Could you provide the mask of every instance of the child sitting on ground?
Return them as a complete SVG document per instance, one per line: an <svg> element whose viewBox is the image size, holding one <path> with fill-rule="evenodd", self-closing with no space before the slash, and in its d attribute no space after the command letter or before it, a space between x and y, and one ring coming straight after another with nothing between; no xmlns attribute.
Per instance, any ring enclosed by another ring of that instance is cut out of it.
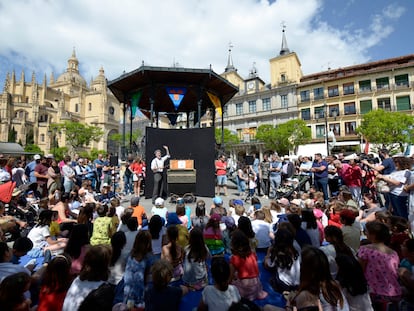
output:
<svg viewBox="0 0 414 311"><path fill-rule="evenodd" d="M179 310L179 307L182 296L188 293L188 288L184 286L177 287L168 285L173 277L173 268L170 262L163 260L157 260L151 268L153 283L145 291L144 297L145 301L145 311L172 310Z"/></svg>

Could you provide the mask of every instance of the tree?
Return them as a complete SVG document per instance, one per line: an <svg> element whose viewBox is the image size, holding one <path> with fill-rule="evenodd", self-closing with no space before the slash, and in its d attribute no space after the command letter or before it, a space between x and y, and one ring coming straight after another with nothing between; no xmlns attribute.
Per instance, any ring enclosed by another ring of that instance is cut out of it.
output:
<svg viewBox="0 0 414 311"><path fill-rule="evenodd" d="M84 124L76 122L66 121L64 123L58 124L51 124L50 127L52 129L56 129L57 131L61 131L65 133L65 135L67 146L71 147L75 152L80 148L85 147L89 145L91 141L99 141L103 135L103 131L100 127Z"/></svg>
<svg viewBox="0 0 414 311"><path fill-rule="evenodd" d="M28 144L24 147L24 151L27 152L39 154L43 154L43 152L40 147L34 144Z"/></svg>
<svg viewBox="0 0 414 311"><path fill-rule="evenodd" d="M111 134L108 138L113 141L117 142L118 144L122 146L123 140L123 134L121 133L113 133L115 134ZM141 140L141 139L138 138L142 138L142 133L140 129L135 129L132 133L132 142L137 142ZM125 142L128 146L130 141L130 136L131 136L129 132L126 132L125 135Z"/></svg>
<svg viewBox="0 0 414 311"><path fill-rule="evenodd" d="M377 109L365 114L361 122L361 124L356 130L364 139L373 144L378 144L385 148L393 149L393 145L398 144L402 152L404 149L404 144L413 143L414 139L414 118L409 115L397 112L388 112L381 109Z"/></svg>
<svg viewBox="0 0 414 311"><path fill-rule="evenodd" d="M230 146L236 144L238 144L240 141L239 137L228 129L224 128L223 134L224 138L224 145L226 146ZM215 128L215 136L216 144L219 145L221 144L222 140L222 133L221 128Z"/></svg>
<svg viewBox="0 0 414 311"><path fill-rule="evenodd" d="M266 148L268 149L277 151L280 154L288 154L291 150L296 153L298 146L304 144L311 142L311 131L303 120L291 120L287 122L274 127L270 124L266 124L260 125L258 129L256 134L256 138L264 143Z"/></svg>

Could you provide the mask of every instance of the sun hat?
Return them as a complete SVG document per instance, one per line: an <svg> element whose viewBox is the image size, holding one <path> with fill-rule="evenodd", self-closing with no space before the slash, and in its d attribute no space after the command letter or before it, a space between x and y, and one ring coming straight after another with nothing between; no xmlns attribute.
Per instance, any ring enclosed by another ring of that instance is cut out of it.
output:
<svg viewBox="0 0 414 311"><path fill-rule="evenodd" d="M161 206L164 205L164 199L160 197L158 197L155 201L155 205L157 206Z"/></svg>
<svg viewBox="0 0 414 311"><path fill-rule="evenodd" d="M217 196L215 198L214 196L213 202L215 205L219 205L223 204L223 201L221 197Z"/></svg>

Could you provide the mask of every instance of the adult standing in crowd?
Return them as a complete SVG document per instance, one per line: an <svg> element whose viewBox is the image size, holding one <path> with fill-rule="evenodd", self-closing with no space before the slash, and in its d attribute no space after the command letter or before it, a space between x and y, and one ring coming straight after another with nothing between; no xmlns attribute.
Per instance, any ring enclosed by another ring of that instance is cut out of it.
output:
<svg viewBox="0 0 414 311"><path fill-rule="evenodd" d="M260 164L259 173L259 177L262 190L265 198L268 198L269 192L269 172L270 166L269 157L267 153L266 152L263 156L263 160Z"/></svg>
<svg viewBox="0 0 414 311"><path fill-rule="evenodd" d="M254 171L256 178L255 182L256 182L258 196L261 196L261 186L260 171L260 160L255 152L254 154L253 152L253 159L252 170Z"/></svg>
<svg viewBox="0 0 414 311"><path fill-rule="evenodd" d="M48 170L48 165L46 157L42 157L39 164L36 165L34 171L34 175L36 178L36 182L38 186L38 190L40 193L42 198L46 197L47 195L47 190Z"/></svg>
<svg viewBox="0 0 414 311"><path fill-rule="evenodd" d="M37 154L33 156L33 161L29 162L26 167L25 170L25 174L27 177L30 183L34 183L36 182L36 178L34 174L34 172L36 165L40 163L41 157L39 154Z"/></svg>
<svg viewBox="0 0 414 311"><path fill-rule="evenodd" d="M270 164L269 172L270 190L270 191L274 197L281 183L281 178L282 164L280 161L277 153L273 153Z"/></svg>
<svg viewBox="0 0 414 311"><path fill-rule="evenodd" d="M96 191L99 192L100 192L101 185L102 181L103 168L106 164L107 166L106 162L103 157L103 154L98 154L98 158L94 160L94 164L97 172L97 178Z"/></svg>
<svg viewBox="0 0 414 311"><path fill-rule="evenodd" d="M348 163L343 163L338 160L334 160L334 164L341 179L343 184L348 187L354 199L358 204L360 208L363 205L361 193L362 181L362 170L358 163L358 157L354 154L344 158L350 162Z"/></svg>
<svg viewBox="0 0 414 311"><path fill-rule="evenodd" d="M163 174L165 165L165 161L170 158L170 154L168 146L163 145L164 150L165 148L166 154L163 156L161 156L161 150L159 149L155 150L154 154L156 154L154 158L151 162L151 169L154 175L154 182L152 200L152 204L155 204L155 200L159 197L162 197L163 189Z"/></svg>
<svg viewBox="0 0 414 311"><path fill-rule="evenodd" d="M226 197L227 195L227 165L226 156L225 154L221 154L217 160L215 162L215 169L217 180L217 191L216 191L218 196L221 195L221 189L223 189L223 192Z"/></svg>
<svg viewBox="0 0 414 311"><path fill-rule="evenodd" d="M328 166L327 162L323 159L321 154L320 153L316 153L314 159L315 159L312 166L312 171L314 174L314 184L317 190L318 191L322 191L324 195L324 199L326 202L329 198L328 191Z"/></svg>

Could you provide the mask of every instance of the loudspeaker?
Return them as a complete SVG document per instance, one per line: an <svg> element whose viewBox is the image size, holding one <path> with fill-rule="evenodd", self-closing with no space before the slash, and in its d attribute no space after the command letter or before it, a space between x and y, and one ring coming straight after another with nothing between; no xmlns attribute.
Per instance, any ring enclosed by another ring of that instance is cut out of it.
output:
<svg viewBox="0 0 414 311"><path fill-rule="evenodd" d="M118 160L118 156L110 156L109 160L110 164L110 166L118 166L119 164Z"/></svg>
<svg viewBox="0 0 414 311"><path fill-rule="evenodd" d="M254 160L253 156L249 155L248 154L245 158L245 161L246 165L253 165Z"/></svg>

